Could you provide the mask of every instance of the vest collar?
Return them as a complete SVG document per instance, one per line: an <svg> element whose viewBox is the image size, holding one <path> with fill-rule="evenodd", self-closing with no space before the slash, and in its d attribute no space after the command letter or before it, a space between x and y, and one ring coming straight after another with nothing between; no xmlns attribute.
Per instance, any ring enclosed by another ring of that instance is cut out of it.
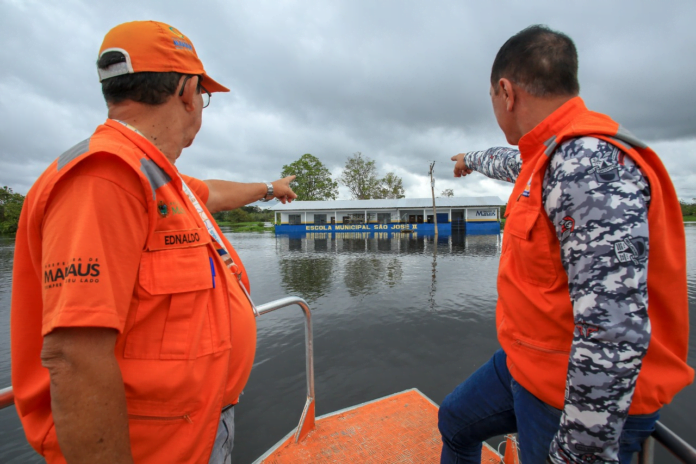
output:
<svg viewBox="0 0 696 464"><path fill-rule="evenodd" d="M523 163L537 155L540 147L544 145L555 148L555 140L552 138L571 123L580 114L588 111L583 100L579 97L574 97L566 102L543 120L533 129L521 138L518 145Z"/></svg>
<svg viewBox="0 0 696 464"><path fill-rule="evenodd" d="M104 125L118 131L141 150L155 163L163 170L167 173L174 183L180 188L180 177L177 169L166 157L162 152L143 135L138 131L116 120L111 119L107 119Z"/></svg>

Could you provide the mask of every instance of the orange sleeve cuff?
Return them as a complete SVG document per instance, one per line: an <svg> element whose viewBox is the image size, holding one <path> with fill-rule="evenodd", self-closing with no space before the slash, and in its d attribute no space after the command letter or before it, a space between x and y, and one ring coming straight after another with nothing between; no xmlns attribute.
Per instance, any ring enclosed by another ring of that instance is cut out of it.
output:
<svg viewBox="0 0 696 464"><path fill-rule="evenodd" d="M126 322L121 320L114 310L106 307L91 308L63 308L51 318L44 318L42 325L42 336L45 336L57 328L68 327L89 327L112 328L122 333Z"/></svg>

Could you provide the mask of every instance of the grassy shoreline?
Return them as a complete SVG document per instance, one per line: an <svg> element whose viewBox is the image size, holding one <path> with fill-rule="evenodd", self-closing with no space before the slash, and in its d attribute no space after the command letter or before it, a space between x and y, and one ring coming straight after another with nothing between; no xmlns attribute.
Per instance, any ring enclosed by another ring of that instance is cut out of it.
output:
<svg viewBox="0 0 696 464"><path fill-rule="evenodd" d="M231 230L231 232L274 232L274 226L264 227L264 222L247 222L233 223L229 222L219 221L218 224L221 227L229 227Z"/></svg>

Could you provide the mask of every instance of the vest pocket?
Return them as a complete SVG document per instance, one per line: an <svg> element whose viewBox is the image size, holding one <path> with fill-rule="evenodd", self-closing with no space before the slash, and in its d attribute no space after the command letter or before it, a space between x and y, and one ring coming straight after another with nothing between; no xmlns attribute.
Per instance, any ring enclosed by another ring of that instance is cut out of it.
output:
<svg viewBox="0 0 696 464"><path fill-rule="evenodd" d="M140 284L147 292L153 295L163 295L197 291L212 288L212 276L207 246L190 247L148 252L144 252L140 265Z"/></svg>
<svg viewBox="0 0 696 464"><path fill-rule="evenodd" d="M126 337L124 357L136 359L191 359L205 354L205 348L211 346L211 330L203 330L205 320L208 316L208 304L212 287L212 276L207 246L194 247L148 252L144 252L140 265L138 299L134 322Z"/></svg>
<svg viewBox="0 0 696 464"><path fill-rule="evenodd" d="M558 355L569 356L570 350L568 349L552 348L541 346L538 344L528 342L521 339L517 338L514 342L516 346L529 350L533 350L534 352L541 353L546 356L547 355Z"/></svg>
<svg viewBox="0 0 696 464"><path fill-rule="evenodd" d="M551 240L546 218L541 212L539 208L525 203L516 203L505 224L504 233L508 240L505 253L510 253L511 267L516 270L517 277L522 281L547 288L552 286L556 281L558 277L555 263L551 255Z"/></svg>

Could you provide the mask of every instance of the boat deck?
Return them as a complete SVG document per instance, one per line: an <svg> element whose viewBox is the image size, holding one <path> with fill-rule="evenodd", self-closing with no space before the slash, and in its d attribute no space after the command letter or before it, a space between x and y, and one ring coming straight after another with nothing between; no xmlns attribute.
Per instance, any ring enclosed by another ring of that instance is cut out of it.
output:
<svg viewBox="0 0 696 464"><path fill-rule="evenodd" d="M316 418L316 428L298 443L294 443L294 434L290 433L254 463L279 464L334 463L428 463L439 462L442 444L437 425L438 406L415 388ZM485 443L481 463L501 463L501 457Z"/></svg>

